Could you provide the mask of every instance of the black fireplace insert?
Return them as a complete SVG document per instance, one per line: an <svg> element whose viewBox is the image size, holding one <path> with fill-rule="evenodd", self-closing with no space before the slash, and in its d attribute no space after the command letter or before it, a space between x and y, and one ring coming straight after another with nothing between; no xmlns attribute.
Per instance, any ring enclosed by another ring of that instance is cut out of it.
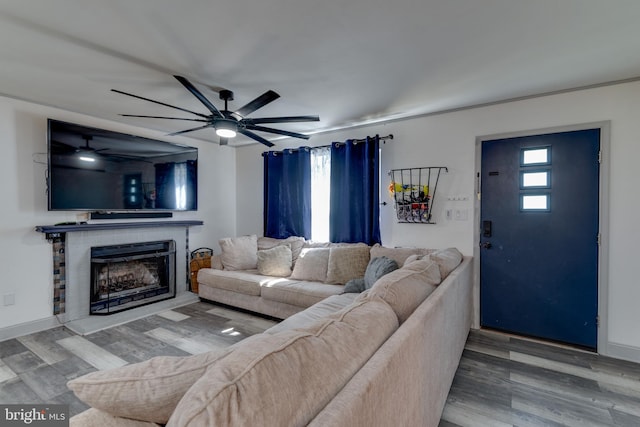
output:
<svg viewBox="0 0 640 427"><path fill-rule="evenodd" d="M91 291L90 314L95 315L106 315L175 297L176 293L175 280L175 241L167 240L95 247L91 247Z"/></svg>

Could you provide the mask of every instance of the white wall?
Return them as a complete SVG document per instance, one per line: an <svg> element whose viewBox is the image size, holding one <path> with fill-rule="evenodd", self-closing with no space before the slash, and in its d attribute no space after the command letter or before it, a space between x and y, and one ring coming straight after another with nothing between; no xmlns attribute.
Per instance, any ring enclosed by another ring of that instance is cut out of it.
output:
<svg viewBox="0 0 640 427"><path fill-rule="evenodd" d="M640 82L628 83L493 105L322 135L314 136L309 145L324 145L331 142L377 134L384 135L391 133L396 137L383 146L382 170L426 166L447 166L450 172L442 177L434 203L434 225L396 223L391 206L382 207L381 226L383 244L390 246L413 245L432 247L456 246L467 255L474 254L475 174L476 137L480 136L611 120L611 143L609 200L610 204L609 245L609 291L608 318L602 319L607 328L608 344L599 351L615 356L640 361L640 311L637 307L640 300L640 287L634 262L640 254L637 240L640 235L640 223L637 219L640 203L638 164L640 157ZM265 147L252 146L237 149L238 234L262 233L262 156ZM468 221L447 221L442 213L447 208L469 211ZM278 144L278 148L299 146L301 140L288 140ZM468 201L447 201L448 196L468 197ZM384 175L383 186L389 183Z"/></svg>
<svg viewBox="0 0 640 427"><path fill-rule="evenodd" d="M44 235L33 230L36 225L48 225L64 221L77 221L76 212L48 212L45 180L47 141L46 137L47 117L86 125L195 146L199 149L199 208L197 212L175 213L173 219L182 220L191 219L204 220L205 226L190 227L190 244L191 250L202 246L215 247L219 238L236 233L235 149L184 137L166 137L161 133L140 129L65 111L6 98L0 98L0 246L0 338L3 331L36 328L47 323L55 324L56 320L52 315L53 282L52 263L52 247L45 239ZM4 305L5 295L14 295L15 305Z"/></svg>

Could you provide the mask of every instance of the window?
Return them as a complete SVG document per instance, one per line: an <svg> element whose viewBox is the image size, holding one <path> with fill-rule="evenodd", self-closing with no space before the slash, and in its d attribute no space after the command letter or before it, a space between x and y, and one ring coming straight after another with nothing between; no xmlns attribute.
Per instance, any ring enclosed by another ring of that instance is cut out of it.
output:
<svg viewBox="0 0 640 427"><path fill-rule="evenodd" d="M549 212L551 208L551 147L530 147L521 150L520 165L520 210L524 212L526 211ZM541 189L547 189L542 192Z"/></svg>
<svg viewBox="0 0 640 427"><path fill-rule="evenodd" d="M539 195L521 195L521 209L524 211L548 211L550 208L550 196L547 194L543 194Z"/></svg>
<svg viewBox="0 0 640 427"><path fill-rule="evenodd" d="M537 171L535 172L521 172L521 188L529 188L533 187L540 188L548 188L550 185L550 171Z"/></svg>
<svg viewBox="0 0 640 427"><path fill-rule="evenodd" d="M363 140L349 140L343 143L334 143L329 147L287 149L281 152L271 151L263 153L264 161L264 231L266 237L285 238L292 235L305 237L318 241L380 243L379 214L379 136Z"/></svg>
<svg viewBox="0 0 640 427"><path fill-rule="evenodd" d="M311 150L311 240L325 242L329 242L330 192L330 187L331 153L329 147L322 147Z"/></svg>
<svg viewBox="0 0 640 427"><path fill-rule="evenodd" d="M521 165L525 166L529 165L550 164L550 147L544 147L542 148L531 148L523 149L522 152Z"/></svg>

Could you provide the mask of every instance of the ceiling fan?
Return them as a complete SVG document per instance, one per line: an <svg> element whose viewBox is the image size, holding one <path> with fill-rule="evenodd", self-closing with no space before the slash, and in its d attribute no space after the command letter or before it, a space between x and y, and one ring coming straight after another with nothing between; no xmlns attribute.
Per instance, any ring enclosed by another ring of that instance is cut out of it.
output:
<svg viewBox="0 0 640 427"><path fill-rule="evenodd" d="M89 145L93 138L91 135L85 135L82 135L82 139L86 142L84 146L79 146L75 148L75 153L81 154L84 153L97 153L101 151L105 151L109 149L105 148L101 149L96 149L92 147Z"/></svg>
<svg viewBox="0 0 640 427"><path fill-rule="evenodd" d="M172 108L198 116L198 118L183 118L159 116L121 114L121 116L132 117L153 118L202 122L204 125L168 134L172 136L212 127L220 138L219 145L227 145L229 138L234 138L238 132L269 147L275 145L253 131L265 132L309 140L309 135L268 127L260 126L260 124L320 121L317 115L252 118L245 117L280 97L276 92L270 90L259 96L234 112L228 111L228 102L233 100L233 92L229 90L221 90L218 95L225 103L224 110L220 110L211 102L190 82L182 76L174 75L175 78L209 110L210 114L204 114L129 93L114 89L111 91Z"/></svg>

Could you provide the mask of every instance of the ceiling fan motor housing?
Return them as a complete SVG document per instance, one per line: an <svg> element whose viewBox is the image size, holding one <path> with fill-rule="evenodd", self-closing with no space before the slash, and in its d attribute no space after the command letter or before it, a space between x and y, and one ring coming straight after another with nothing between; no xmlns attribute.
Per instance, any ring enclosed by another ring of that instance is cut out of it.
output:
<svg viewBox="0 0 640 427"><path fill-rule="evenodd" d="M221 100L228 101L232 101L234 100L234 96L233 92L229 90L224 89L219 92L219 96Z"/></svg>

